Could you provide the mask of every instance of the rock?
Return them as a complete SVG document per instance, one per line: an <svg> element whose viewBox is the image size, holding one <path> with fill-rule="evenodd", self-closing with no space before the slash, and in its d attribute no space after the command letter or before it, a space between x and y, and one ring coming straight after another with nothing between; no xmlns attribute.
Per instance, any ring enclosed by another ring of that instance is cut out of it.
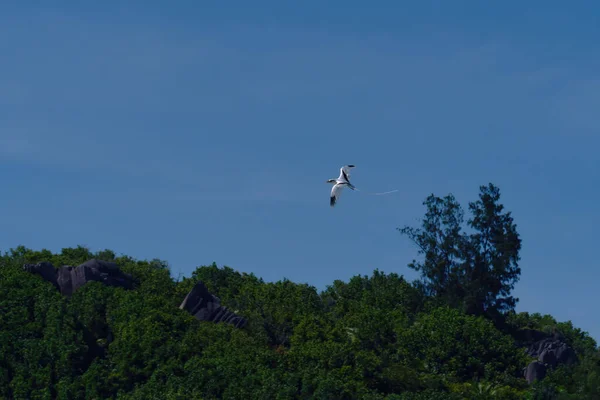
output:
<svg viewBox="0 0 600 400"><path fill-rule="evenodd" d="M36 264L25 264L23 267L24 270L28 272L40 275L43 279L51 283L59 290L60 290L57 280L57 271L51 263L47 262L43 262Z"/></svg>
<svg viewBox="0 0 600 400"><path fill-rule="evenodd" d="M69 296L75 291L90 281L95 281L100 282L108 286L121 287L127 289L133 289L133 278L128 274L122 273L116 263L100 260L92 259L76 267L64 266L58 271L58 283L61 289L62 294Z"/></svg>
<svg viewBox="0 0 600 400"><path fill-rule="evenodd" d="M572 365L578 361L578 358L574 350L565 343L562 343L555 351L556 355L557 363L560 364Z"/></svg>
<svg viewBox="0 0 600 400"><path fill-rule="evenodd" d="M243 328L247 323L246 319L239 316L225 307L221 306L220 299L209 292L205 285L199 281L186 296L179 308L184 309L201 321L223 322L232 324L238 328Z"/></svg>
<svg viewBox="0 0 600 400"><path fill-rule="evenodd" d="M543 350L548 350L556 348L556 342L552 338L546 337L535 342L529 345L527 351L528 355L534 357L538 357L545 351Z"/></svg>
<svg viewBox="0 0 600 400"><path fill-rule="evenodd" d="M537 358L537 360L529 364L525 370L525 376L529 383L536 379L543 379L548 369L551 369L564 364L569 365L577 362L578 359L574 349L567 344L563 335L558 332L550 334L531 329L525 329L517 333L516 337L522 346L526 346L526 351L529 356Z"/></svg>
<svg viewBox="0 0 600 400"><path fill-rule="evenodd" d="M563 340L552 337L548 337L532 344L527 349L528 356L537 357L539 361L546 363L553 367L562 364L572 364L578 361L575 351L566 343Z"/></svg>
<svg viewBox="0 0 600 400"><path fill-rule="evenodd" d="M24 270L41 275L46 280L54 284L63 295L70 296L78 289L90 281L97 281L109 286L121 287L127 289L133 289L133 279L131 275L121 272L116 263L100 260L92 259L76 267L68 266L64 266L56 270L51 263L46 262L33 265L29 264L24 265Z"/></svg>
<svg viewBox="0 0 600 400"><path fill-rule="evenodd" d="M547 369L546 365L539 361L532 361L525 369L525 378L530 384L537 380L542 380L546 375Z"/></svg>
<svg viewBox="0 0 600 400"><path fill-rule="evenodd" d="M555 350L551 349L544 349L541 354L540 354L538 359L539 361L552 367L555 367L557 363L557 358L555 352Z"/></svg>

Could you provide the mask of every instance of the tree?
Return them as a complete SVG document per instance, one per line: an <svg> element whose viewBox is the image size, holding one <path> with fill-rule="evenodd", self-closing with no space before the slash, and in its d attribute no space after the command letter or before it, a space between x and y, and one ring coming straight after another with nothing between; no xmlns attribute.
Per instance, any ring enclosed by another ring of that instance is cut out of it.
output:
<svg viewBox="0 0 600 400"><path fill-rule="evenodd" d="M470 236L470 248L472 252L467 268L472 284L469 293L474 297L469 300L468 307L470 311L481 314L488 309L499 311L513 310L518 300L509 294L518 280L521 271L518 265L521 240L517 231L510 212L502 213L505 207L499 203L500 195L499 189L492 184L480 187L479 200L468 205L473 216L467 223L478 232Z"/></svg>
<svg viewBox="0 0 600 400"><path fill-rule="evenodd" d="M448 305L461 308L470 314L481 315L485 314L492 315L506 311L513 310L518 300L509 294L520 276L520 269L518 265L521 241L510 212L504 212L504 207L500 202L500 190L491 183L487 186L480 186L479 200L469 203L469 209L473 217L466 222L473 232L469 234L463 232L464 211L451 193L442 199L432 194L423 202L427 209L421 228L405 227L398 230L419 246L419 253L424 255L424 260L420 262L414 261L408 266L421 273L423 289L430 295L442 300Z"/></svg>
<svg viewBox="0 0 600 400"><path fill-rule="evenodd" d="M419 248L419 254L424 254L426 258L421 262L412 261L408 266L421 273L423 281L423 288L427 295L442 298L452 305L456 305L462 296L457 292L466 239L461 233L461 226L464 220L462 208L451 193L442 199L431 194L423 203L427 209L422 225L422 229L410 227L399 229L401 233L407 235Z"/></svg>

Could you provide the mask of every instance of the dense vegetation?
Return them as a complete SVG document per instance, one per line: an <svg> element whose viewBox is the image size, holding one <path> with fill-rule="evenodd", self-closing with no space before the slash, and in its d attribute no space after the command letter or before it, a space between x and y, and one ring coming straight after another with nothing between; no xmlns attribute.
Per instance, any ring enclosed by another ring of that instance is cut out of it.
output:
<svg viewBox="0 0 600 400"><path fill-rule="evenodd" d="M471 217L464 225L462 208L451 195L441 198L431 195L424 203L427 209L421 228L405 227L399 230L417 245L423 257L411 264L423 277L412 284L396 274L376 270L369 276L355 276L347 282L336 280L323 293L308 285L284 280L270 284L252 275L213 265L199 267L187 278L173 280L166 261L140 261L108 251L93 253L82 247L64 249L58 254L19 247L5 252L0 261L0 399L286 399L303 398L326 399L600 399L600 360L595 341L568 322L559 323L547 315L515 313L511 291L521 272L518 265L521 242L510 213L504 212L498 189L490 185L481 188L479 199L468 205ZM137 280L136 288L130 291L90 282L67 299L41 277L23 271L22 264L49 261L56 265L78 265L91 258L113 261ZM545 379L530 385L523 379L523 369L531 359L513 338L522 329L561 332L580 357L577 364L553 369ZM250 320L246 329L199 321L178 307L197 280L202 280L211 292L220 297L225 305Z"/></svg>

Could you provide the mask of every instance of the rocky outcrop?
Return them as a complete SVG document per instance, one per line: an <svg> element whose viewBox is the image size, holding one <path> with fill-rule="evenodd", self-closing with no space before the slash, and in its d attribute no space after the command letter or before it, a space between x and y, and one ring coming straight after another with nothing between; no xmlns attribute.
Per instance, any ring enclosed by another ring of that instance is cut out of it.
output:
<svg viewBox="0 0 600 400"><path fill-rule="evenodd" d="M76 267L68 266L63 266L57 269L50 262L43 262L36 264L24 264L23 269L28 272L40 275L43 279L51 283L65 296L70 296L89 281L97 281L109 286L121 287L127 289L133 289L134 283L132 276L122 272L115 263L100 260L92 259ZM185 310L201 321L222 322L231 324L238 328L242 328L247 324L247 320L221 305L220 299L209 292L203 282L198 282L187 295L179 307Z"/></svg>
<svg viewBox="0 0 600 400"><path fill-rule="evenodd" d="M575 352L566 342L563 336L558 332L551 335L540 331L527 329L522 335L521 339L528 355L538 359L530 363L524 370L525 379L530 383L544 378L548 370L555 368L560 365L570 365L579 361Z"/></svg>
<svg viewBox="0 0 600 400"><path fill-rule="evenodd" d="M206 287L202 282L198 282L186 296L179 307L187 311L198 319L202 321L223 322L231 324L238 328L242 328L247 324L247 320L222 306L219 298L210 293Z"/></svg>
<svg viewBox="0 0 600 400"><path fill-rule="evenodd" d="M546 338L548 339L543 339L531 345L528 349L527 353L533 357L538 357L538 360L551 367L555 367L561 364L571 365L577 362L577 356L574 350L560 338Z"/></svg>
<svg viewBox="0 0 600 400"><path fill-rule="evenodd" d="M63 295L70 296L78 289L90 281L97 281L109 286L121 287L127 289L133 289L133 279L131 275L122 272L115 263L101 260L92 259L76 267L68 266L63 266L57 269L49 262L44 262L36 264L25 264L22 268L26 271L38 274L45 280L51 282Z"/></svg>
<svg viewBox="0 0 600 400"><path fill-rule="evenodd" d="M23 267L24 270L28 272L40 275L43 279L51 283L60 291L60 288L57 282L57 272L55 268L51 263L47 262L42 262L37 264L25 264Z"/></svg>
<svg viewBox="0 0 600 400"><path fill-rule="evenodd" d="M526 367L524 372L525 378L530 384L537 380L542 380L546 376L547 370L547 366L543 363L539 361L533 361Z"/></svg>
<svg viewBox="0 0 600 400"><path fill-rule="evenodd" d="M555 337L542 339L530 345L527 350L527 354L538 359L530 363L525 370L525 378L529 383L533 383L534 381L543 379L546 375L547 371L561 365L569 365L577 362L577 356L574 350L566 343L562 339L555 336Z"/></svg>

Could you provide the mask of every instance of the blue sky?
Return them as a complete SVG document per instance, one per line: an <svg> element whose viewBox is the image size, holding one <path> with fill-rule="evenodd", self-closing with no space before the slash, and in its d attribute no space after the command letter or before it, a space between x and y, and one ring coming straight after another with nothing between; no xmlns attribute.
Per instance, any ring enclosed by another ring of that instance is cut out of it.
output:
<svg viewBox="0 0 600 400"><path fill-rule="evenodd" d="M452 192L464 206L476 199L479 186L492 182L501 188L504 206L512 212L523 240L521 279L515 290L521 311L550 313L560 320L568 320L600 339L597 243L599 161L600 49L599 5L589 2L505 2L493 4L471 1L357 2L228 2L174 2L130 1L125 7L115 2L53 2L53 6L23 1L2 3L0 16L0 177L2 182L0 248L6 250L17 245L54 250L81 244L95 250L107 248L139 258L159 258L169 261L174 275L189 275L196 266L215 262L274 281L285 277L321 288L335 280L372 272L374 268L416 277L406 266L418 253L395 228L416 223L425 211L421 203L430 192L442 196ZM386 196L368 196L358 192L345 192L335 209L329 207L327 179L337 177L341 164L354 163L353 184L366 191L401 190Z"/></svg>

